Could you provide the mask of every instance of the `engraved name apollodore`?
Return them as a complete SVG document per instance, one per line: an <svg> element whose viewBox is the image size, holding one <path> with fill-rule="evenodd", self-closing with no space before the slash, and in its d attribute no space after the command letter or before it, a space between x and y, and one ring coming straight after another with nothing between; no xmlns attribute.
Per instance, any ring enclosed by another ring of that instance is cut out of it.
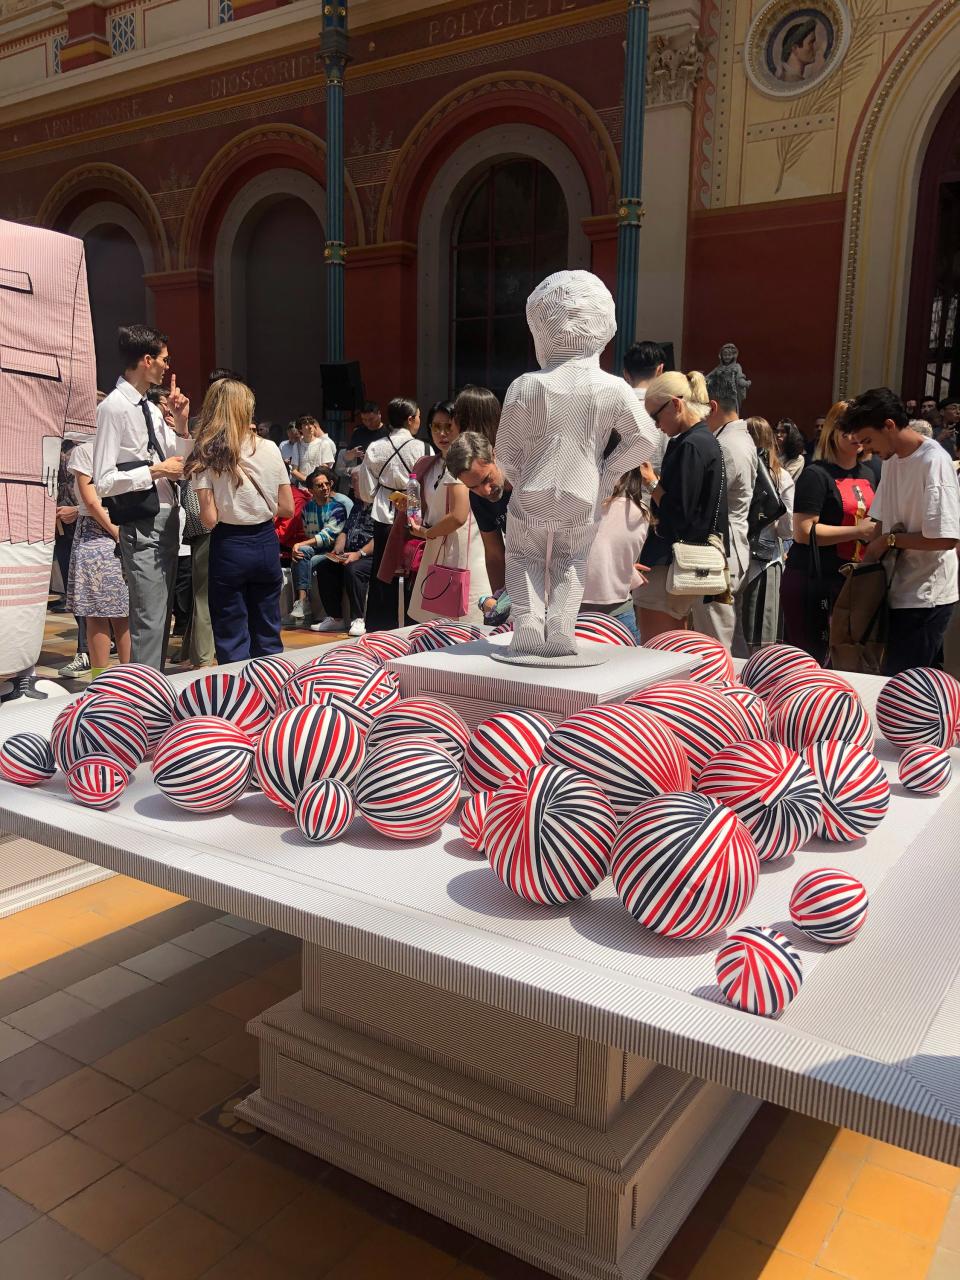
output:
<svg viewBox="0 0 960 1280"><path fill-rule="evenodd" d="M497 29L553 16L577 8L577 0L497 0L493 3L474 5L454 14L430 20L427 25L427 45L431 46L467 37L485 34Z"/></svg>

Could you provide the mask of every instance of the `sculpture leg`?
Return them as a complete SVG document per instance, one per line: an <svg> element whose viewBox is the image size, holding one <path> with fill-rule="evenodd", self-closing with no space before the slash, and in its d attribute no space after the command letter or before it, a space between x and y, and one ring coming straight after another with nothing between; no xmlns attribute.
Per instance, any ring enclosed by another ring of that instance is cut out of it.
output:
<svg viewBox="0 0 960 1280"><path fill-rule="evenodd" d="M540 654L544 652L545 632L546 561L548 535L546 530L529 525L511 516L508 520L505 541L505 587L511 601L511 616L514 626L510 652L525 654Z"/></svg>
<svg viewBox="0 0 960 1280"><path fill-rule="evenodd" d="M547 597L544 656L558 657L577 653L577 643L574 635L577 615L583 598L586 563L596 532L596 526L554 531L548 561L550 588Z"/></svg>

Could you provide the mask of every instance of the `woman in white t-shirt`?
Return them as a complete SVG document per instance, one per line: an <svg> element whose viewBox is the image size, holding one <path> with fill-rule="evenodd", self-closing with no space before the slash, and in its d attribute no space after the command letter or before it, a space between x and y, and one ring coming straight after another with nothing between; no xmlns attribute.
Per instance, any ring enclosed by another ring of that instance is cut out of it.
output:
<svg viewBox="0 0 960 1280"><path fill-rule="evenodd" d="M252 391L237 379L222 379L212 384L205 395L193 450L183 471L191 481L199 499L201 521L211 532L209 573L209 604L217 658L221 664L280 652L283 648L280 631L280 596L282 584L279 543L274 524L275 517L286 519L293 515L293 498L285 464L276 444L258 436L253 425L254 399Z"/></svg>

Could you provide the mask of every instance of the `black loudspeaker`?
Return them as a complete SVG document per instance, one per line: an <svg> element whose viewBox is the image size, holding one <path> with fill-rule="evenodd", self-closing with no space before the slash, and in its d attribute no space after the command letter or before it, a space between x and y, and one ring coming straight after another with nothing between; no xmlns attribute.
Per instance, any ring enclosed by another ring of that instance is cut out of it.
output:
<svg viewBox="0 0 960 1280"><path fill-rule="evenodd" d="M670 341L659 343L664 353L664 372L674 371L676 367L675 362L674 344Z"/></svg>
<svg viewBox="0 0 960 1280"><path fill-rule="evenodd" d="M363 401L363 387L359 362L353 361L340 363L322 364L320 368L324 412L333 411L357 412Z"/></svg>

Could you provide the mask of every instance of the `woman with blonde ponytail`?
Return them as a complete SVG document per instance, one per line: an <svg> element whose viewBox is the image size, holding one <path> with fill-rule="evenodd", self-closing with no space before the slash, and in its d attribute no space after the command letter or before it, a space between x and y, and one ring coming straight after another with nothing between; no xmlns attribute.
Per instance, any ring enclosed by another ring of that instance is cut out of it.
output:
<svg viewBox="0 0 960 1280"><path fill-rule="evenodd" d="M710 408L704 376L698 370L685 375L674 370L656 377L646 389L645 408L661 432L670 440L652 498L653 521L643 552L644 585L633 591L640 632L645 642L664 632L684 625L695 598L675 595L667 589L668 572L673 558L673 545L680 541L703 543L716 531L726 541L727 515L722 456L719 444L704 420Z"/></svg>

